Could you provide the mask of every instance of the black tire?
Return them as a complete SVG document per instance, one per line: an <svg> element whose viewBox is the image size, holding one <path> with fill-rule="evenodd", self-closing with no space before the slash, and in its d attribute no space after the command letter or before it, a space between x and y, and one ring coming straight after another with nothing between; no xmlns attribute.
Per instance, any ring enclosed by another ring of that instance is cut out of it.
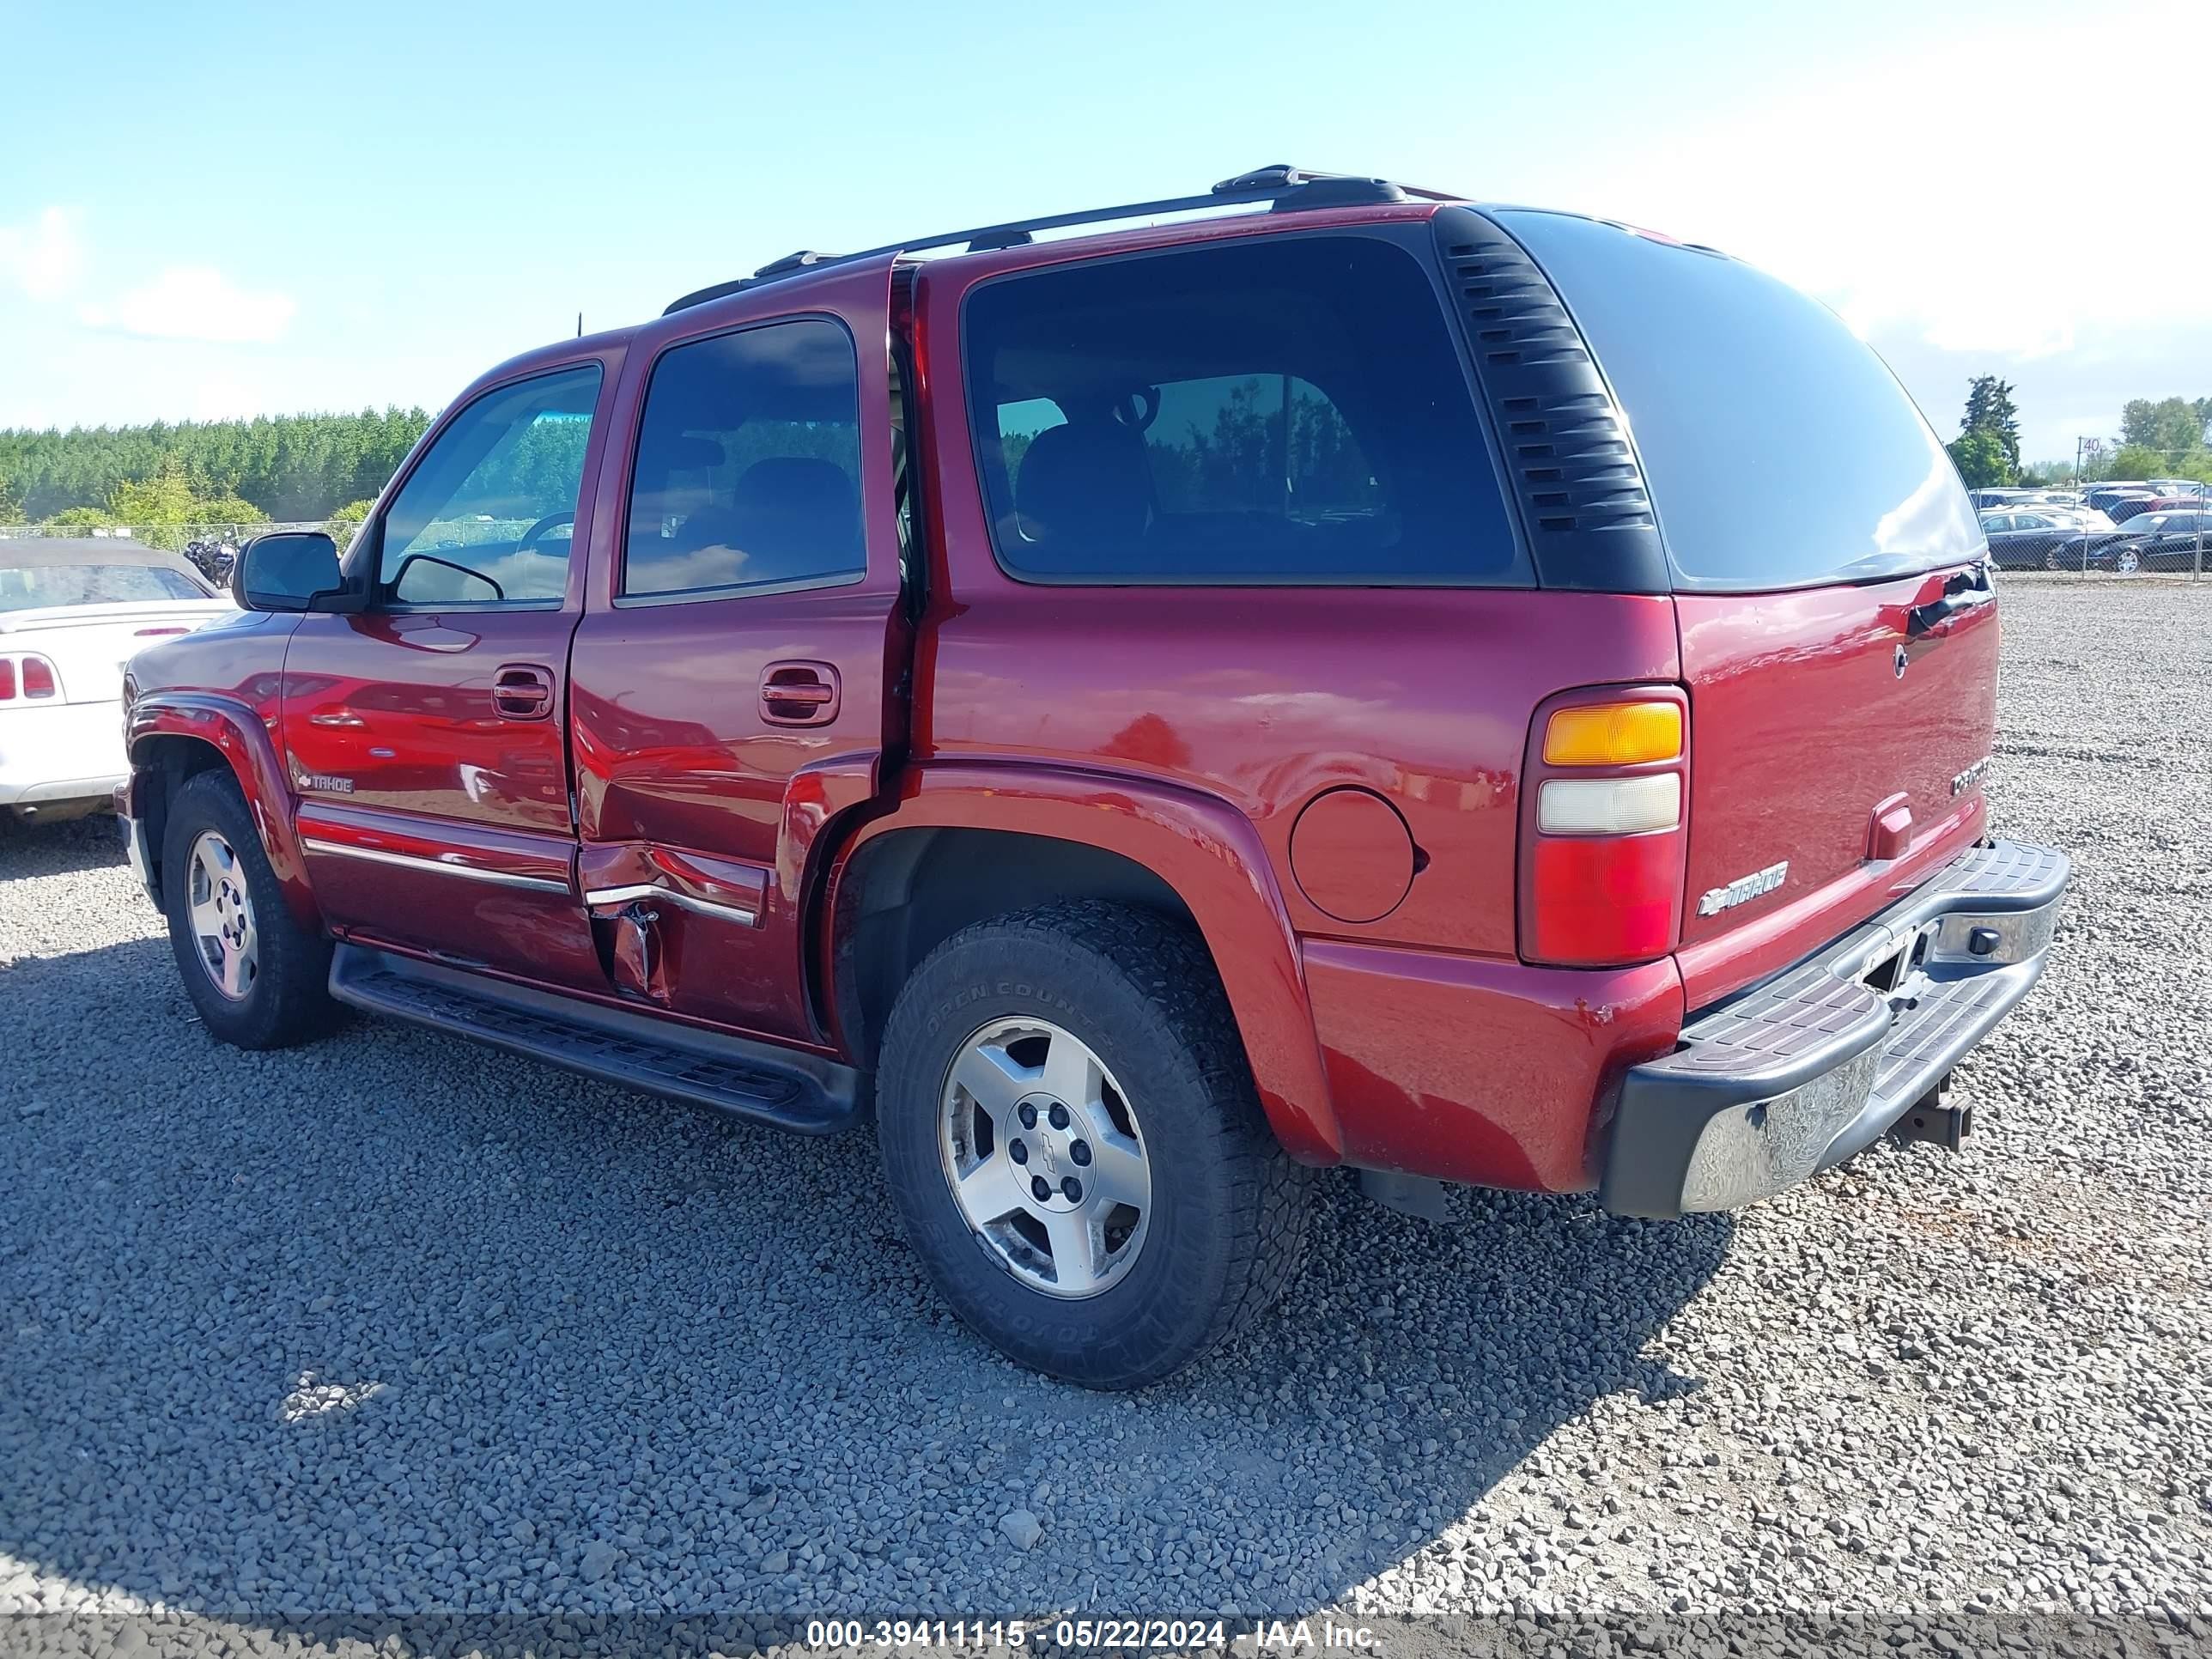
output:
<svg viewBox="0 0 2212 1659"><path fill-rule="evenodd" d="M966 1323L1019 1364L1093 1389L1127 1390L1160 1380L1247 1327L1281 1294L1302 1255L1311 1174L1286 1156L1265 1121L1231 1013L1206 950L1187 928L1140 910L1084 900L1054 905L972 926L941 945L908 980L888 1023L878 1066L878 1127L885 1174L909 1239L939 1290ZM970 1038L994 1021L1012 1018L1049 1021L1087 1045L1127 1090L1152 1172L1152 1206L1140 1250L1119 1279L1087 1298L1066 1299L1028 1285L969 1225L952 1193L939 1149L939 1115L951 1067Z"/></svg>
<svg viewBox="0 0 2212 1659"><path fill-rule="evenodd" d="M237 1048L258 1050L291 1046L319 1036L331 1026L337 1009L327 991L332 945L329 940L302 927L291 914L260 842L258 830L234 778L225 770L206 770L189 779L169 803L162 852L162 897L173 948L185 989L210 1034ZM258 968L242 995L234 999L222 991L199 955L190 919L192 849L204 833L217 832L232 849L253 918Z"/></svg>

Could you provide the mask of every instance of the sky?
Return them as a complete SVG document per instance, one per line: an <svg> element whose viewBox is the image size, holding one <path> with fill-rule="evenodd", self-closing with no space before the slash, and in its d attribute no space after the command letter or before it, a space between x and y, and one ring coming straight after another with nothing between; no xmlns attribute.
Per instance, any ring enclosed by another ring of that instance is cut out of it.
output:
<svg viewBox="0 0 2212 1659"><path fill-rule="evenodd" d="M1386 176L1476 198L1588 211L1725 249L1820 295L1882 353L1947 439L1976 373L2014 382L2027 459L2071 458L2077 436L2110 436L2127 398L2212 395L2212 217L2195 200L2206 181L2200 68L2164 83L2154 65L2212 62L2212 14L2201 0L2010 0L1490 4L1468 0L900 5L860 0L770 7L679 1L213 5L0 0L7 137L0 151L0 428L444 404L486 366L550 338L651 317L673 296L805 246L835 251L999 219L1188 192L1267 162Z"/></svg>

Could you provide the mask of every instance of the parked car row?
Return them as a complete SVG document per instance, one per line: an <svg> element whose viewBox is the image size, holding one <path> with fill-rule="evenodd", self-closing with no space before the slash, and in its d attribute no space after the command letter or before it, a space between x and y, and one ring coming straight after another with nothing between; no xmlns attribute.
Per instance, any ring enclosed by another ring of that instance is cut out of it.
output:
<svg viewBox="0 0 2212 1659"><path fill-rule="evenodd" d="M2000 568L2057 570L2108 569L2127 574L2139 569L2167 570L2197 568L2200 537L2212 540L2212 508L2203 487L2185 481L2149 481L2176 493L2152 494L2144 486L2100 485L2085 492L1983 489L1972 492L1993 560Z"/></svg>
<svg viewBox="0 0 2212 1659"><path fill-rule="evenodd" d="M2055 507L2101 514L2118 524L2143 511L2197 507L2212 504L2212 484L2189 478L2161 478L2143 480L2116 480L2085 484L2077 488L1988 487L1969 492L1975 508L1982 511Z"/></svg>

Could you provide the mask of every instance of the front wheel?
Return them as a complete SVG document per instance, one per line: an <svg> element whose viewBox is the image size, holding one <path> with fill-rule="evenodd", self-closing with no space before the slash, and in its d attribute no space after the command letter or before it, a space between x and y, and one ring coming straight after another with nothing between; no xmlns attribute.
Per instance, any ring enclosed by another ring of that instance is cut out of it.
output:
<svg viewBox="0 0 2212 1659"><path fill-rule="evenodd" d="M1262 1116L1232 1017L1206 951L1187 929L1139 910L1079 901L972 926L945 943L913 974L890 1018L879 1059L877 1118L885 1173L910 1240L940 1292L969 1326L1022 1364L1097 1389L1131 1389L1157 1381L1206 1353L1270 1305L1293 1272L1302 1247L1310 1175L1282 1152Z"/></svg>
<svg viewBox="0 0 2212 1659"><path fill-rule="evenodd" d="M326 1028L336 1008L326 991L331 951L329 941L302 927L290 914L259 840L258 830L234 779L226 772L210 769L187 781L169 805L162 854L162 896L172 944L186 990L209 1032L225 1042L251 1050L286 1047L306 1040Z"/></svg>
<svg viewBox="0 0 2212 1659"><path fill-rule="evenodd" d="M2113 562L2115 570L2122 574L2134 574L2140 567L2140 558L2136 550L2123 548L2115 555Z"/></svg>

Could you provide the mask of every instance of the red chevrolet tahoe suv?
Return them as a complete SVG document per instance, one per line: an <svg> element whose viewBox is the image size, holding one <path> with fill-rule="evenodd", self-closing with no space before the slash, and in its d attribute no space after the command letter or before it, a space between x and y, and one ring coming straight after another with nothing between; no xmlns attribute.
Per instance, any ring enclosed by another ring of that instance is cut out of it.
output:
<svg viewBox="0 0 2212 1659"><path fill-rule="evenodd" d="M1597 1196L1614 1213L1656 1218L1745 1205L1893 1134L1956 1142L1967 1115L1943 1097L1952 1067L2038 976L2069 870L2063 854L1990 838L1981 781L1992 744L1999 613L1976 517L1941 445L1882 363L1825 308L1729 257L1611 223L1274 167L1194 196L786 261L679 301L656 321L536 350L486 374L429 428L343 555L321 534L270 534L246 549L235 582L245 615L137 656L126 689L130 848L210 1032L248 1048L298 1042L346 1003L791 1129L840 1131L870 1115L910 1243L960 1316L1018 1361L1100 1388L1159 1379L1251 1320L1293 1271L1315 1168L1345 1164L1387 1203L1431 1210L1445 1182Z"/></svg>

